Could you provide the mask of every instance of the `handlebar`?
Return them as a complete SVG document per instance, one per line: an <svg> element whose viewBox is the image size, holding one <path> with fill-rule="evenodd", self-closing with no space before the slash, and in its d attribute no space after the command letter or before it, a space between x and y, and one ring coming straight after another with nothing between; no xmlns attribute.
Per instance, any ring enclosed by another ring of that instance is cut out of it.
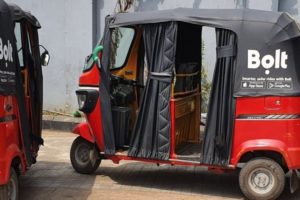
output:
<svg viewBox="0 0 300 200"><path fill-rule="evenodd" d="M114 75L111 75L111 80L113 83L114 85L114 83L119 84L131 85L134 86L141 87L143 88L144 86L138 83L139 82L135 80L125 79L125 78Z"/></svg>

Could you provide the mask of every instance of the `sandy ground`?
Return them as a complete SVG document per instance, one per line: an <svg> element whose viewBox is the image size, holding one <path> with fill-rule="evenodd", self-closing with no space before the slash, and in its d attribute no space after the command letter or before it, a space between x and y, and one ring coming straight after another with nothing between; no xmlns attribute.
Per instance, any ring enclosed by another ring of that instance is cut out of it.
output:
<svg viewBox="0 0 300 200"><path fill-rule="evenodd" d="M237 174L214 174L206 171L202 168L170 166L168 165L158 166L154 164L147 164L135 162L121 162L118 166L107 160L103 161L97 171L91 175L82 175L75 172L72 167L69 160L69 152L71 144L76 137L70 133L49 131L44 131L43 136L45 140L45 146L41 147L39 154L38 163L33 166L25 176L21 177L21 200L53 200L70 199L83 200L87 199L92 200L96 199L111 200L177 200L228 200L245 199L238 188L238 178ZM294 194L289 194L289 189L287 186L280 200L300 200L300 189Z"/></svg>

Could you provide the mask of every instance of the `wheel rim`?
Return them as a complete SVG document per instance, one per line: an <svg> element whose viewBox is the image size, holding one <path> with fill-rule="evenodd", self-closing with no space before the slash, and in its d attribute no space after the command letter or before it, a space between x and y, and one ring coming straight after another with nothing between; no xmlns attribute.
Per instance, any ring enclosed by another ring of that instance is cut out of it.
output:
<svg viewBox="0 0 300 200"><path fill-rule="evenodd" d="M76 147L75 156L76 162L80 165L85 165L89 163L90 159L90 147L89 149L88 145L84 144L79 144L77 148Z"/></svg>
<svg viewBox="0 0 300 200"><path fill-rule="evenodd" d="M14 178L10 178L8 185L8 199L11 200L16 200L17 196L17 183L15 179Z"/></svg>
<svg viewBox="0 0 300 200"><path fill-rule="evenodd" d="M256 193L262 195L269 193L274 187L275 185L275 179L273 175L270 170L263 168L259 168L252 171L249 176L248 183L250 187L250 189L254 191Z"/></svg>

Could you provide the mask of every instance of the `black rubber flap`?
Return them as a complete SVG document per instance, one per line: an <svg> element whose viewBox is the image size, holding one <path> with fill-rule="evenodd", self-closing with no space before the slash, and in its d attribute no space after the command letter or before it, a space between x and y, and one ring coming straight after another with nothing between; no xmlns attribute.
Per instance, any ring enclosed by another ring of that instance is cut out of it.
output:
<svg viewBox="0 0 300 200"><path fill-rule="evenodd" d="M233 82L232 82L236 66L236 56L229 55L226 57L219 57L216 64L210 97L208 112L208 116L207 123L205 129L205 133L203 147L202 163L213 165L221 165L225 166L229 164L231 149L233 126L234 118L234 106L235 104L233 96ZM223 29L216 29L217 45L218 47L225 46L229 45L234 46L236 45L236 34L231 31Z"/></svg>
<svg viewBox="0 0 300 200"><path fill-rule="evenodd" d="M170 108L171 80L172 72L175 66L176 43L177 29L177 22L166 22L168 23L151 24L142 26L144 27L143 34L145 50L150 73L149 77L146 84L140 107L140 109L133 132L133 139L129 151L129 156L152 159L167 160L169 159L170 147Z"/></svg>
<svg viewBox="0 0 300 200"><path fill-rule="evenodd" d="M100 100L101 106L102 122L101 120L105 147L105 154L112 155L116 154L115 153L115 144L113 124L111 103L110 92L110 56L111 48L110 50L111 40L111 30L109 29L109 25L111 21L111 17L107 17L105 23L105 27L103 41L103 47L104 45L103 53L102 66L100 74L101 74L101 80L99 88Z"/></svg>

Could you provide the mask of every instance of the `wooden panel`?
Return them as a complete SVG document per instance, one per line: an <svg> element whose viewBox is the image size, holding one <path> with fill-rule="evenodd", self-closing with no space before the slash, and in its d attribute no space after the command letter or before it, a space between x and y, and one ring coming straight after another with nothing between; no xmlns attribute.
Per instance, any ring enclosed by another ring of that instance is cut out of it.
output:
<svg viewBox="0 0 300 200"><path fill-rule="evenodd" d="M21 81L23 81L23 85L24 91L25 96L29 96L29 90L28 92L29 85L28 76L28 72L27 68L23 68L25 69L21 69L21 75L23 80Z"/></svg>
<svg viewBox="0 0 300 200"><path fill-rule="evenodd" d="M191 129L194 129L194 134L189 134L189 136L188 141L195 142L199 142L200 140L200 108L200 93L199 93L195 95L195 109L193 117L191 120L194 121L191 124Z"/></svg>
<svg viewBox="0 0 300 200"><path fill-rule="evenodd" d="M178 145L189 142L194 143L199 143L200 141L200 93L196 93L185 97L173 99L175 102L175 144Z"/></svg>
<svg viewBox="0 0 300 200"><path fill-rule="evenodd" d="M190 121L192 113L189 114L176 119L175 130L175 144L178 145L182 144L182 143L186 142L187 139L191 129L190 128Z"/></svg>
<svg viewBox="0 0 300 200"><path fill-rule="evenodd" d="M190 113L194 112L195 108L195 99L190 98L190 99L185 100L187 101L182 101L176 102L175 107L175 118L179 118L183 116L188 115Z"/></svg>

